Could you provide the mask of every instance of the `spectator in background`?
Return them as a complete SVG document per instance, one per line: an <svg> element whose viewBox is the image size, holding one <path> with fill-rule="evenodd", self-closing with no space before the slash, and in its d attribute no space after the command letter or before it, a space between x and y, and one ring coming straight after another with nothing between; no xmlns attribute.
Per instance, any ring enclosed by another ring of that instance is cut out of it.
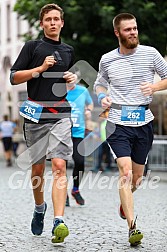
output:
<svg viewBox="0 0 167 252"><path fill-rule="evenodd" d="M13 153L16 158L18 155L17 151L19 146L20 140L23 140L23 137L21 133L20 132L19 128L19 124L18 120L14 120L15 125L16 125L12 140L13 146Z"/></svg>
<svg viewBox="0 0 167 252"><path fill-rule="evenodd" d="M73 156L72 156L74 161L73 178L73 186L71 194L79 205L84 205L85 203L84 199L83 198L80 193L79 188L80 183L83 176L85 164L84 153L84 146L81 147L80 151L78 151L78 146L81 142L85 136L85 119L90 119L91 117L91 112L93 109L93 102L91 97L87 89L87 88L77 84L67 84L67 88L68 92L67 95L67 99L69 102L72 108L71 116L72 116L73 125L72 129L73 151ZM67 194L66 206L69 206L69 198Z"/></svg>
<svg viewBox="0 0 167 252"><path fill-rule="evenodd" d="M6 166L9 167L13 166L12 165L12 139L13 135L16 125L15 123L9 120L8 115L4 115L3 119L4 119L0 124L0 128L2 141L4 150L4 154L6 162Z"/></svg>

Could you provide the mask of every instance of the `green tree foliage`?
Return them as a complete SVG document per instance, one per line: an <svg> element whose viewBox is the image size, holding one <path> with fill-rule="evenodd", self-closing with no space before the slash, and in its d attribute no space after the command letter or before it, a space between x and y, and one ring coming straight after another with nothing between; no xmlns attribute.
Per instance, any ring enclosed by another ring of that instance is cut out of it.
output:
<svg viewBox="0 0 167 252"><path fill-rule="evenodd" d="M127 0L126 2L125 0L123 11L129 10L134 13L137 19L139 29L140 41L144 44L153 46L158 49L164 57L167 53L167 1L161 0L157 0L151 1L147 0L143 1L139 0Z"/></svg>
<svg viewBox="0 0 167 252"><path fill-rule="evenodd" d="M91 64L94 68L98 69L98 63L101 57L101 55L113 49L119 45L113 31L112 22L114 16L121 12L129 12L135 15L137 19L141 44L151 45L157 48L163 56L166 54L167 28L167 1L161 0L156 0L152 1L146 0L103 0L105 1L97 0L92 0L88 2L84 0L59 0L55 1L41 0L17 0L14 9L21 16L28 21L31 27L35 27L41 36L38 19L38 15L41 7L48 3L54 2L61 6L65 13L65 24L61 35L63 41L74 46L76 55L76 60L85 60ZM32 38L30 34L26 34L26 39Z"/></svg>

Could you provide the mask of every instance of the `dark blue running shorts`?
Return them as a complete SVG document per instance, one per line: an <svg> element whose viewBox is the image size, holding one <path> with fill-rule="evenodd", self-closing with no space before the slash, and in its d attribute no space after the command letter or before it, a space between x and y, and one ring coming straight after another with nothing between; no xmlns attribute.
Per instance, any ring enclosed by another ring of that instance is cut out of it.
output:
<svg viewBox="0 0 167 252"><path fill-rule="evenodd" d="M114 159L122 157L131 157L131 158L135 163L143 165L145 164L147 159L148 153L151 148L153 140L153 128L152 121L145 125L137 127L124 126L120 125L115 125L112 123L108 121L106 127L106 131L107 141L111 149Z"/></svg>
<svg viewBox="0 0 167 252"><path fill-rule="evenodd" d="M6 151L12 150L12 138L10 137L3 137L2 140L5 152Z"/></svg>

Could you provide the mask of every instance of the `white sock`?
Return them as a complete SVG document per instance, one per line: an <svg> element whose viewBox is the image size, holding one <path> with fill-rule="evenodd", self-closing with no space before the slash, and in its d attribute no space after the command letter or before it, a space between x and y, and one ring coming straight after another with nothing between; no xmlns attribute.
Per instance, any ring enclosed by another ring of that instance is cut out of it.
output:
<svg viewBox="0 0 167 252"><path fill-rule="evenodd" d="M55 216L54 219L59 219L63 220L63 216Z"/></svg>

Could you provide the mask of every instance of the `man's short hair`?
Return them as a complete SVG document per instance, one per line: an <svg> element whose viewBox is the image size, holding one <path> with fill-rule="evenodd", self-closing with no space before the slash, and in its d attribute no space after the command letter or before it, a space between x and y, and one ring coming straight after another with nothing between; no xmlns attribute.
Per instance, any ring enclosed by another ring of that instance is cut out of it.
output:
<svg viewBox="0 0 167 252"><path fill-rule="evenodd" d="M114 29L119 30L120 28L120 24L122 20L129 20L133 19L136 20L135 16L129 13L122 13L118 14L118 15L114 17L113 21L113 25Z"/></svg>
<svg viewBox="0 0 167 252"><path fill-rule="evenodd" d="M39 15L39 20L42 21L45 14L47 14L49 11L54 10L58 10L60 12L60 16L63 21L63 18L64 14L63 9L58 5L53 3L51 4L47 4L41 8Z"/></svg>

